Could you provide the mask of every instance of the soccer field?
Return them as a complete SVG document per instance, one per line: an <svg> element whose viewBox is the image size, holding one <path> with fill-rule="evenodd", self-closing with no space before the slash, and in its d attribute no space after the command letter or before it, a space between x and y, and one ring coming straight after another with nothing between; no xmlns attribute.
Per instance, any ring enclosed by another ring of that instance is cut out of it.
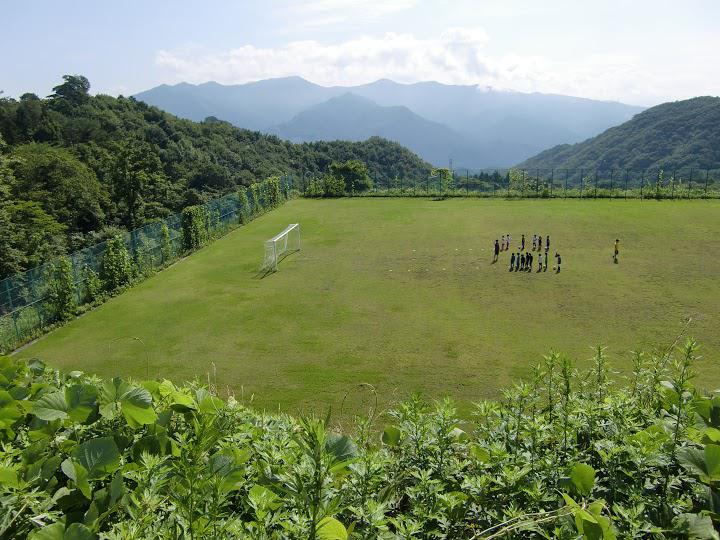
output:
<svg viewBox="0 0 720 540"><path fill-rule="evenodd" d="M612 365L621 371L629 369L631 349L669 345L691 317L688 333L703 344L702 388L720 384L720 279L720 204L715 201L516 201L461 199L355 199L295 200L237 230L17 353L23 357L38 357L59 368L84 370L106 376L163 377L179 381L196 378L214 383L259 406L292 411L332 407L336 412L347 393L346 410L362 407L366 396L358 387L361 382L374 385L383 404L417 390L430 397L452 396L463 403L498 395L499 390L529 373L529 367L552 349L569 354L581 366L591 357L591 345L605 344ZM552 251L560 251L563 261L561 274L508 272L509 254L501 253L499 264L491 264L493 240L508 232L517 248L521 233L551 235ZM256 275L263 256L263 241L295 221L302 225L302 251L282 260L279 271L260 280ZM621 238L620 264L612 264L613 240Z"/></svg>

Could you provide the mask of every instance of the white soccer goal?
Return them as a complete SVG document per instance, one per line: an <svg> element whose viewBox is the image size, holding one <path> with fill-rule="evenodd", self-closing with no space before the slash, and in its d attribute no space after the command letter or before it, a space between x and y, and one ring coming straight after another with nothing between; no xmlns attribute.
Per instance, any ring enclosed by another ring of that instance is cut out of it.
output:
<svg viewBox="0 0 720 540"><path fill-rule="evenodd" d="M264 262L261 271L266 272L272 272L277 271L277 267L280 260L290 253L300 250L300 224L289 224L283 231L264 243L265 249Z"/></svg>

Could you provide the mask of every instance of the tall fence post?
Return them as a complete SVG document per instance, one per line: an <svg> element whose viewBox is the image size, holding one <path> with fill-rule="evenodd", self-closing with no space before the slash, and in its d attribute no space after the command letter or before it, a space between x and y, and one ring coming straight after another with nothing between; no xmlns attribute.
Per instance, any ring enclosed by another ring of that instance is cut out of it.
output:
<svg viewBox="0 0 720 540"><path fill-rule="evenodd" d="M568 174L568 169L565 169L565 176L564 189L563 198L565 199L567 195Z"/></svg>
<svg viewBox="0 0 720 540"><path fill-rule="evenodd" d="M610 180L610 199L614 198L613 197L613 189L614 183L613 185L614 173L614 169L611 169Z"/></svg>
<svg viewBox="0 0 720 540"><path fill-rule="evenodd" d="M469 192L469 170L470 169L466 170L466 196L468 196Z"/></svg>
<svg viewBox="0 0 720 540"><path fill-rule="evenodd" d="M625 181L624 198L627 199L628 181L628 176L629 174L628 169L625 169Z"/></svg>
<svg viewBox="0 0 720 540"><path fill-rule="evenodd" d="M645 171L643 170L641 174L641 182L640 197L641 201L643 200L643 196L644 182Z"/></svg>
<svg viewBox="0 0 720 540"><path fill-rule="evenodd" d="M553 196L554 175L554 169L551 169L550 189L550 198L554 197Z"/></svg>
<svg viewBox="0 0 720 540"><path fill-rule="evenodd" d="M708 187L709 173L709 169L706 169L705 186L705 193L704 198L708 199Z"/></svg>
<svg viewBox="0 0 720 540"><path fill-rule="evenodd" d="M583 196L584 180L584 169L581 169L580 172L580 198L581 200Z"/></svg>
<svg viewBox="0 0 720 540"><path fill-rule="evenodd" d="M676 180L676 172L677 171L673 170L672 178L671 195L671 199L674 199L675 186Z"/></svg>
<svg viewBox="0 0 720 540"><path fill-rule="evenodd" d="M594 177L594 198L597 198L597 192L598 176L598 172L596 169Z"/></svg>
<svg viewBox="0 0 720 540"><path fill-rule="evenodd" d="M540 196L539 195L539 169L536 169L536 197Z"/></svg>

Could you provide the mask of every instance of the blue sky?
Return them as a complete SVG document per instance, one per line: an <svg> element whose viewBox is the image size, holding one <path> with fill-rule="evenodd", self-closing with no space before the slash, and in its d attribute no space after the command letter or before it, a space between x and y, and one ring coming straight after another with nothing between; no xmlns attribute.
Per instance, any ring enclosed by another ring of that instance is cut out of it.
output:
<svg viewBox="0 0 720 540"><path fill-rule="evenodd" d="M299 75L319 84L351 85L386 78L402 82L426 80L526 91L551 92L646 105L698 95L720 95L720 1L716 0L473 0L324 0L206 1L128 0L121 2L75 0L70 2L2 0L3 31L0 35L0 90L13 97L28 91L46 96L65 73L82 74L90 79L93 92L128 95L164 83L216 81L231 84L278 76Z"/></svg>

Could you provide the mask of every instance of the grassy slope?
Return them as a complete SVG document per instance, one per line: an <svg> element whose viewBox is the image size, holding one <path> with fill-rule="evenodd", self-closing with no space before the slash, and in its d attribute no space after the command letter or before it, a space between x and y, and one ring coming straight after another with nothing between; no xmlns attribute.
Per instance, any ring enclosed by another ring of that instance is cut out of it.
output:
<svg viewBox="0 0 720 540"><path fill-rule="evenodd" d="M720 203L708 202L431 200L419 199L346 199L334 201L295 200L229 235L22 351L23 356L38 356L61 368L89 370L104 375L128 374L145 377L145 353L140 343L127 337L140 337L147 345L151 375L179 379L206 377L214 362L218 387L227 387L262 406L296 409L332 403L336 409L347 391L350 408L360 406L367 395L356 388L359 382L373 383L384 400L417 389L433 396L451 395L466 402L496 395L551 349L567 352L583 363L591 356L590 345L604 343L615 367L628 368L630 348L669 343L682 328L686 315L694 319L690 332L704 344L705 357L717 360L720 349L717 320L720 270ZM521 232L551 234L552 246L563 254L563 273L523 274L507 272L507 256L498 265L490 265L490 242L509 231L516 246ZM303 251L284 260L278 273L263 279L255 278L264 239L296 220L303 228ZM708 360L700 386L720 383L720 365ZM612 240L617 236L622 240L621 264L611 264Z"/></svg>

